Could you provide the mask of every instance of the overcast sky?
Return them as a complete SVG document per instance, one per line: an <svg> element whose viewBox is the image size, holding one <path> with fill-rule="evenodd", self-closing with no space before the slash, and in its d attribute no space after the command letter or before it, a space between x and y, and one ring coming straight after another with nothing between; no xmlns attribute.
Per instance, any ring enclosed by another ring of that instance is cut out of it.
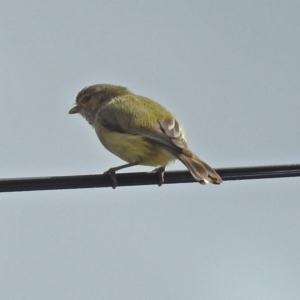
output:
<svg viewBox="0 0 300 300"><path fill-rule="evenodd" d="M124 162L104 149L93 130L81 116L67 114L75 101L76 93L87 85L98 83L112 83L126 86L134 92L156 100L173 112L184 125L189 147L214 168L299 163L300 105L300 1L294 1L100 1L78 1L64 0L40 1L2 0L0 6L0 83L1 89L0 178L89 174L98 174ZM219 186L202 186L197 183L156 186L127 187L77 190L10 193L0 193L0 298L9 300L60 299L139 299L246 300L250 299L295 300L300 299L300 178L228 181ZM181 163L177 162L168 170L186 170ZM126 171L151 171L152 167L136 167Z"/></svg>

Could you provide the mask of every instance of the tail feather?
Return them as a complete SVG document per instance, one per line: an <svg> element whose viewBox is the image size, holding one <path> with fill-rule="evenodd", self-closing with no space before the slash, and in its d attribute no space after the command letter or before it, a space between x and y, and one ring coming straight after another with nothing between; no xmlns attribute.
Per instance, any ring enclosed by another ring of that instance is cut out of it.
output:
<svg viewBox="0 0 300 300"><path fill-rule="evenodd" d="M188 169L194 178L202 184L206 184L210 182L215 184L219 184L223 181L216 171L207 164L201 160L194 154L191 151L187 150L189 151L184 151L179 155L179 159Z"/></svg>

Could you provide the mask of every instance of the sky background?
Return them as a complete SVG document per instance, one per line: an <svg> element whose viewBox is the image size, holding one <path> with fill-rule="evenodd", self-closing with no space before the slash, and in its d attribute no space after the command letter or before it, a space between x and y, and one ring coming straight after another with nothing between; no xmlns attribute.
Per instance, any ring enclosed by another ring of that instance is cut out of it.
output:
<svg viewBox="0 0 300 300"><path fill-rule="evenodd" d="M75 101L76 93L87 85L98 83L112 83L126 86L134 92L154 99L172 111L184 125L189 147L214 168L299 163L300 105L300 1L294 1L98 1L40 1L2 0L0 6L0 57L1 117L0 178L98 174L123 162L103 148L92 129L81 116L67 114ZM43 299L183 299L246 300L251 299L296 300L300 299L300 178L262 180L228 181L219 186L202 186L196 183L158 186L127 187L77 190L7 193L0 194L0 299L26 300ZM184 166L177 161L169 170L185 170ZM136 167L126 171L151 171L149 167Z"/></svg>

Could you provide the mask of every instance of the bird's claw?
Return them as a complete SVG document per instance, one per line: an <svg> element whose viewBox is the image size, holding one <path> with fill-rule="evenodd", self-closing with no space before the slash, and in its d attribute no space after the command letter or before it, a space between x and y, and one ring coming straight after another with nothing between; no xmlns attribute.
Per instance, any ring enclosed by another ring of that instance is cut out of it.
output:
<svg viewBox="0 0 300 300"><path fill-rule="evenodd" d="M103 173L104 174L108 174L110 177L112 181L112 188L115 189L117 187L118 183L117 181L115 169L112 168L108 170Z"/></svg>
<svg viewBox="0 0 300 300"><path fill-rule="evenodd" d="M159 167L153 170L154 173L155 171L158 177L158 186L161 186L164 182L164 177L165 167L161 166L162 167Z"/></svg>

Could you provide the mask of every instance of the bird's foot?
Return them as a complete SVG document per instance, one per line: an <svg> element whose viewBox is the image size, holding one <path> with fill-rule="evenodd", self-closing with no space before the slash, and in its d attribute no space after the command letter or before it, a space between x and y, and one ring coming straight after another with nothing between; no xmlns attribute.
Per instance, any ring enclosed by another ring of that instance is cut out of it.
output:
<svg viewBox="0 0 300 300"><path fill-rule="evenodd" d="M110 177L112 181L112 188L115 189L118 184L118 182L116 176L116 171L127 168L133 166L137 165L140 163L137 161L134 162L125 164L117 167L111 168L102 174L108 174Z"/></svg>
<svg viewBox="0 0 300 300"><path fill-rule="evenodd" d="M116 176L116 172L115 168L110 168L110 169L104 172L103 174L108 174L110 177L112 181L112 188L115 189L117 187L118 183Z"/></svg>
<svg viewBox="0 0 300 300"><path fill-rule="evenodd" d="M164 176L165 168L166 167L163 166L159 167L153 170L154 173L155 171L158 177L158 186L161 186L164 182Z"/></svg>

